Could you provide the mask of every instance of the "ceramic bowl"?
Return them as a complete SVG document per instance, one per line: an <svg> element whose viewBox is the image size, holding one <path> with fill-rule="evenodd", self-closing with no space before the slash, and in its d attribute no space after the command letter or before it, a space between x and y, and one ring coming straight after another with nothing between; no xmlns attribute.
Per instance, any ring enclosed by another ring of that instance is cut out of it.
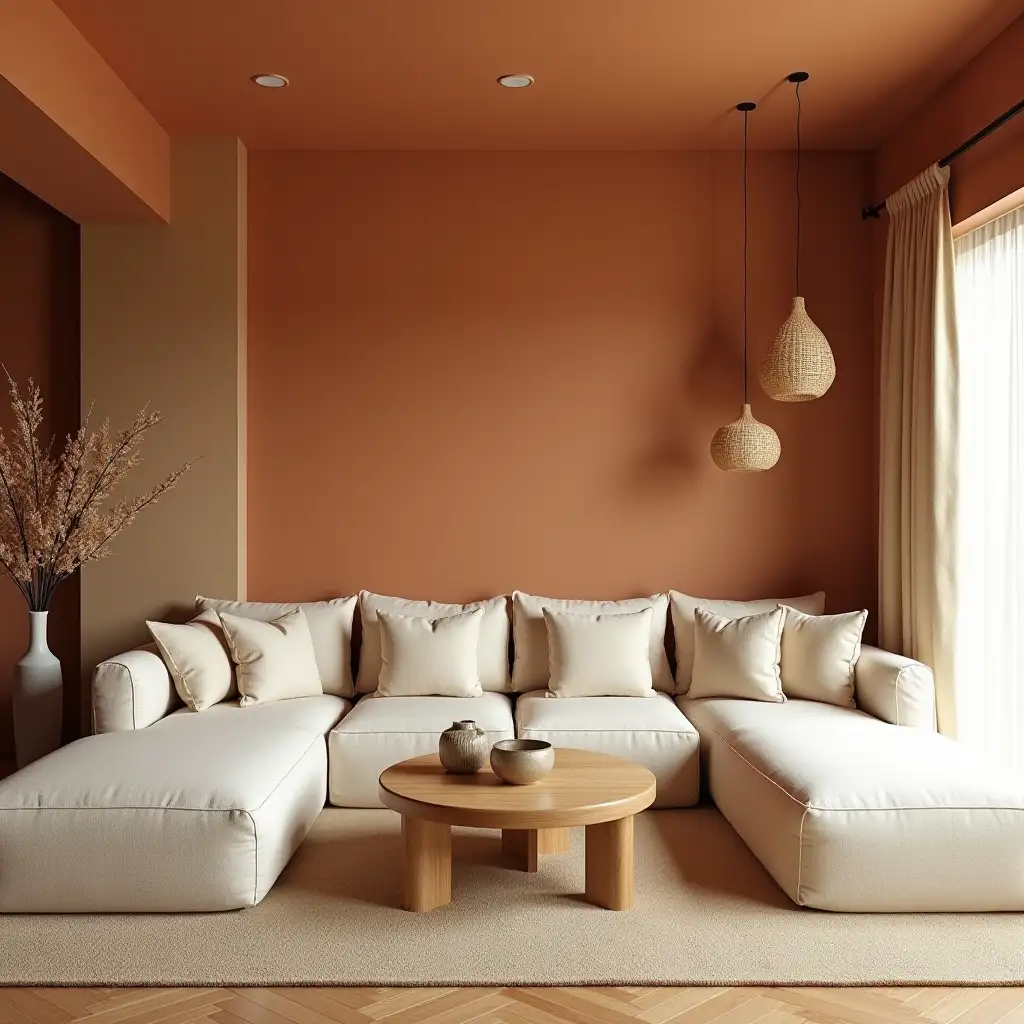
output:
<svg viewBox="0 0 1024 1024"><path fill-rule="evenodd" d="M490 751L490 764L495 774L505 782L514 785L530 785L536 783L553 768L555 759L554 748L547 741L528 739L510 739L496 742Z"/></svg>

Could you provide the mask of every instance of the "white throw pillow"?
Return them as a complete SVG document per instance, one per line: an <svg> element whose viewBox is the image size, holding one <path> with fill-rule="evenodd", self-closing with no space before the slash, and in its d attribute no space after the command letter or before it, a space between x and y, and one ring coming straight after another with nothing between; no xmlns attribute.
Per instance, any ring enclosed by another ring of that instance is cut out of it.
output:
<svg viewBox="0 0 1024 1024"><path fill-rule="evenodd" d="M655 697L650 659L650 639L653 608L621 614L580 615L543 609L548 636L550 673L549 691L557 697L593 697L606 696Z"/></svg>
<svg viewBox="0 0 1024 1024"><path fill-rule="evenodd" d="M851 708L855 707L855 667L860 655L862 636L868 614L867 610L828 615L809 615L784 605L785 616L781 652L781 674L783 690L788 697L815 701Z"/></svg>
<svg viewBox="0 0 1024 1024"><path fill-rule="evenodd" d="M695 638L693 672L688 696L693 699L716 697L736 698L776 702L785 702L780 673L781 641L786 613L781 606L771 611L738 618L728 618L700 608L695 610Z"/></svg>
<svg viewBox="0 0 1024 1024"><path fill-rule="evenodd" d="M818 615L823 613L825 605L825 592L818 592L807 596L784 599L768 599L748 601L715 600L693 597L674 591L670 591L671 611L675 643L676 677L676 693L685 694L689 691L694 659L694 614L697 607L730 618L739 618L772 610L781 605L789 606L807 614Z"/></svg>
<svg viewBox="0 0 1024 1024"><path fill-rule="evenodd" d="M579 615L604 615L625 614L651 609L652 613L649 641L649 660L655 689L672 693L673 683L665 646L665 637L668 609L668 594L659 594L649 597L611 601L566 600L530 595L515 590L513 597L513 626L515 657L512 678L513 692L524 692L548 687L550 676L547 629L544 617L544 610Z"/></svg>
<svg viewBox="0 0 1024 1024"><path fill-rule="evenodd" d="M240 704L245 706L319 694L323 692L310 631L305 615L301 608L297 608L268 623L251 618L221 613L220 618L236 670Z"/></svg>
<svg viewBox="0 0 1024 1024"><path fill-rule="evenodd" d="M414 696L480 697L483 693L478 666L478 649L484 609L478 608L471 611L431 619L382 611L377 613L381 650L381 666L377 692L380 697Z"/></svg>
<svg viewBox="0 0 1024 1024"><path fill-rule="evenodd" d="M208 610L268 622L272 621L298 608L303 609L311 636L323 692L350 698L354 693L352 674L352 631L357 598L353 596L306 603L274 603L213 599L197 596L195 600L197 613Z"/></svg>
<svg viewBox="0 0 1024 1024"><path fill-rule="evenodd" d="M359 693L370 693L377 689L381 666L381 650L380 631L376 616L380 610L410 617L437 619L480 609L484 612L480 628L478 673L481 684L486 691L508 692L509 686L509 622L506 597L502 596L463 605L397 598L364 591L359 594L359 603L362 632L360 656L356 688Z"/></svg>
<svg viewBox="0 0 1024 1024"><path fill-rule="evenodd" d="M234 669L219 618L214 611L205 611L186 624L175 624L150 621L146 623L173 681L179 697L192 711L200 711L236 695Z"/></svg>

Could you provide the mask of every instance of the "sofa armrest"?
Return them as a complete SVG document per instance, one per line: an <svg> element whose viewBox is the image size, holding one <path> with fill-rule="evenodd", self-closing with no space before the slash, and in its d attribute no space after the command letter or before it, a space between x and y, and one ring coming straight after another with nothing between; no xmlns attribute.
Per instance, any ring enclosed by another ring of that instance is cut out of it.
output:
<svg viewBox="0 0 1024 1024"><path fill-rule="evenodd" d="M883 721L893 724L932 731L936 731L936 709L934 679L931 669L923 663L873 647L864 645L855 669L855 697L858 708Z"/></svg>
<svg viewBox="0 0 1024 1024"><path fill-rule="evenodd" d="M92 677L92 716L94 733L114 732L145 728L167 715L181 703L170 675L154 644L118 655L97 665Z"/></svg>

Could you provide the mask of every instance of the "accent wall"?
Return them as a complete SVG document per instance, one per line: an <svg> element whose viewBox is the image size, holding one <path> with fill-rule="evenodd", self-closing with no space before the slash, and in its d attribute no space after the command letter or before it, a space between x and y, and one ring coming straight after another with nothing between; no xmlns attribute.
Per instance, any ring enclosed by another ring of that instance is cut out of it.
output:
<svg viewBox="0 0 1024 1024"><path fill-rule="evenodd" d="M401 153L253 152L249 162L248 595L254 599L310 599L368 589L414 597L462 601L518 588L561 597L621 597L673 587L698 594L744 597L828 591L830 609L875 608L877 574L870 234L859 218L872 186L870 153L804 153L801 292L836 353L838 380L823 400L801 405L772 403L756 384L759 359L788 313L794 290L794 153L751 154L749 319L750 389L755 415L777 428L784 449L779 466L766 474L733 477L715 469L707 450L714 429L739 415L743 397L742 154L630 152Z"/></svg>

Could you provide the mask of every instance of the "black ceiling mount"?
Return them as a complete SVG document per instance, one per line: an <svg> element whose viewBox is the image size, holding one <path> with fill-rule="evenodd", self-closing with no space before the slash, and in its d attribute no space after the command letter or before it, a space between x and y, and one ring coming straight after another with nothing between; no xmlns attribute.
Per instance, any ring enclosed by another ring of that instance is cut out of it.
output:
<svg viewBox="0 0 1024 1024"><path fill-rule="evenodd" d="M805 82L810 78L809 73L804 71L796 71L787 76L787 80L791 83L797 84Z"/></svg>
<svg viewBox="0 0 1024 1024"><path fill-rule="evenodd" d="M757 106L756 102L746 101L737 104L736 109L742 112L749 112L755 110Z"/></svg>

